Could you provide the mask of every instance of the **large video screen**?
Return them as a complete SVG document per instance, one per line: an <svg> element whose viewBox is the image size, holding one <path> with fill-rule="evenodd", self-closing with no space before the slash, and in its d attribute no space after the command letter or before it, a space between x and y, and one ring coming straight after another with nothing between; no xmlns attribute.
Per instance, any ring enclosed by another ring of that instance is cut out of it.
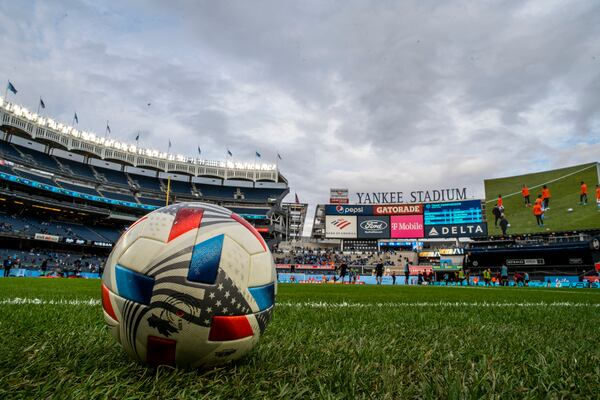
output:
<svg viewBox="0 0 600 400"><path fill-rule="evenodd" d="M516 176L485 180L485 209L488 225L488 235L493 236L501 235L502 232L492 211L498 203L499 195L502 196L503 212L509 224L506 234L544 233L566 231L575 231L600 228L600 213L596 201L596 187L598 183L598 163L590 163L570 167ZM549 196L541 225L534 214L535 201L542 192L545 185ZM587 186L587 202L581 195L581 181ZM529 204L524 196L528 189L529 195ZM527 190L522 192L524 184Z"/></svg>
<svg viewBox="0 0 600 400"><path fill-rule="evenodd" d="M329 205L325 206L326 218L325 222L326 226L325 233L327 238L346 239L404 239L477 237L487 235L487 229L482 207L482 200L467 200L463 201L440 203L411 204L353 205Z"/></svg>

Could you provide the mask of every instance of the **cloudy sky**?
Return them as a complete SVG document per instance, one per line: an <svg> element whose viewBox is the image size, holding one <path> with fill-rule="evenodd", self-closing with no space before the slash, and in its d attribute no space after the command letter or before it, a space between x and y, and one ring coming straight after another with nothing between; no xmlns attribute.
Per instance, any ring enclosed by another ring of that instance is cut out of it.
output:
<svg viewBox="0 0 600 400"><path fill-rule="evenodd" d="M327 202L330 187L348 187L352 191L401 191L466 186L475 197L483 195L482 179L600 160L600 1L462 1L241 1L0 1L0 78L12 81L20 92L12 99L35 110L40 94L47 105L46 114L69 123L76 109L81 128L102 133L107 119L115 137L133 142L137 132L142 132L140 144L165 150L170 137L173 151L193 156L198 144L207 159L223 159L228 147L236 160L253 161L257 149L265 161L274 162L277 151L282 155L281 170L302 202Z"/></svg>

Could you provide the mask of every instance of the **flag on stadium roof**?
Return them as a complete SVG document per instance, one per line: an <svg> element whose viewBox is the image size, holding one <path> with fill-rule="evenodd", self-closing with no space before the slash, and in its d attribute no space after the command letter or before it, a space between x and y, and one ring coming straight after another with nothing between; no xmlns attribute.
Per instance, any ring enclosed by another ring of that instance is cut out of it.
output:
<svg viewBox="0 0 600 400"><path fill-rule="evenodd" d="M135 140L138 141L140 136L139 132L136 136Z"/></svg>
<svg viewBox="0 0 600 400"><path fill-rule="evenodd" d="M7 89L8 90L10 90L13 94L17 94L17 90L13 84L9 81L8 80Z"/></svg>
<svg viewBox="0 0 600 400"><path fill-rule="evenodd" d="M198 154L201 155L202 153L201 154L201 150L200 146L197 146Z"/></svg>
<svg viewBox="0 0 600 400"><path fill-rule="evenodd" d="M75 121L73 122L78 124L79 122L78 117L76 111L74 114L73 120Z"/></svg>
<svg viewBox="0 0 600 400"><path fill-rule="evenodd" d="M170 139L169 138L168 146L169 150L171 148L172 144Z"/></svg>
<svg viewBox="0 0 600 400"><path fill-rule="evenodd" d="M256 157L261 158L261 154L257 151L255 153Z"/></svg>
<svg viewBox="0 0 600 400"><path fill-rule="evenodd" d="M280 154L278 153L277 152L277 156L279 160L282 160L282 158Z"/></svg>
<svg viewBox="0 0 600 400"><path fill-rule="evenodd" d="M42 98L40 96L40 99L39 104L42 109L45 109L45 104Z"/></svg>
<svg viewBox="0 0 600 400"><path fill-rule="evenodd" d="M111 133L111 130L107 119L107 123L106 128L107 133Z"/></svg>
<svg viewBox="0 0 600 400"><path fill-rule="evenodd" d="M295 193L295 202L296 204L300 204L300 203L297 193Z"/></svg>
<svg viewBox="0 0 600 400"><path fill-rule="evenodd" d="M227 154L230 156L232 156L232 152L228 149L227 150Z"/></svg>

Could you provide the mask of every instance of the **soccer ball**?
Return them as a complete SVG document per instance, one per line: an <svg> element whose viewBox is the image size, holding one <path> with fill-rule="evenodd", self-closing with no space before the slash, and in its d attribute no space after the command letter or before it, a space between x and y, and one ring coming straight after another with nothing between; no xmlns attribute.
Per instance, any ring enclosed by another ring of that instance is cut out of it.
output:
<svg viewBox="0 0 600 400"><path fill-rule="evenodd" d="M156 210L135 222L117 242L106 263L102 279L102 300L104 318L114 337L132 358L153 365L170 365L196 368L218 365L240 358L255 346L271 318L276 296L276 276L275 267L270 251L259 233L241 217L222 207L203 203L179 203Z"/></svg>
<svg viewBox="0 0 600 400"><path fill-rule="evenodd" d="M568 207L567 212L571 213L569 212L573 212L573 208L569 208Z"/></svg>

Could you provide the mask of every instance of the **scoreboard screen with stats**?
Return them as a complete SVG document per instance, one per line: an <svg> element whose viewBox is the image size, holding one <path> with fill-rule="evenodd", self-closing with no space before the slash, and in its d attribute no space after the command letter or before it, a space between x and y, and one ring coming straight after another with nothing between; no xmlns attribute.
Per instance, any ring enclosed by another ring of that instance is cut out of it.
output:
<svg viewBox="0 0 600 400"><path fill-rule="evenodd" d="M442 203L429 203L424 205L424 225L431 225L467 224L479 223L483 222L482 204L481 200L470 200L465 201Z"/></svg>

